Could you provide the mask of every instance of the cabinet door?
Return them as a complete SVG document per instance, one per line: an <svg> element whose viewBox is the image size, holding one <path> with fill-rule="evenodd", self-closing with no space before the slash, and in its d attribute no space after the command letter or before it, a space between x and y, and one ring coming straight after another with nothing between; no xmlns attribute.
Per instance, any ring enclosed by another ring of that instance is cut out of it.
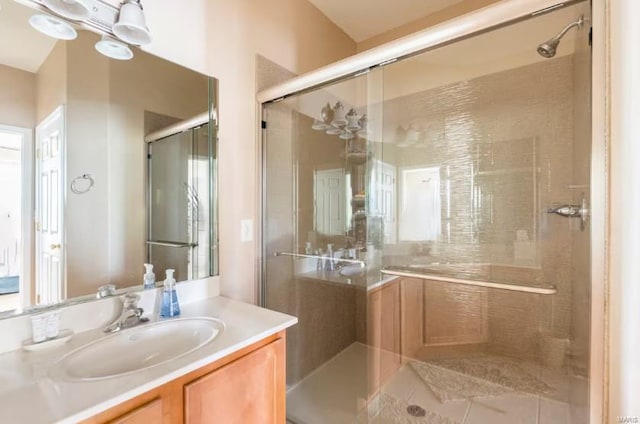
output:
<svg viewBox="0 0 640 424"><path fill-rule="evenodd" d="M243 423L280 424L285 423L285 343L283 339L279 339L243 357L184 386L185 412L185 420L187 424L223 423L228 424Z"/></svg>
<svg viewBox="0 0 640 424"><path fill-rule="evenodd" d="M156 399L129 412L110 422L112 424L138 424L161 423L163 419L162 400L160 399Z"/></svg>
<svg viewBox="0 0 640 424"><path fill-rule="evenodd" d="M487 319L487 289L483 287L477 287L436 282L426 280L424 287L424 344L427 346L471 344L476 343L486 343L488 330Z"/></svg>

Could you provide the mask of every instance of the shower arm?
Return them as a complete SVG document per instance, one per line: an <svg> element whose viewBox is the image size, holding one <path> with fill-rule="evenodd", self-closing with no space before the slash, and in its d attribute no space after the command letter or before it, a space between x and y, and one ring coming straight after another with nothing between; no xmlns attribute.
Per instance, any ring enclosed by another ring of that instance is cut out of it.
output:
<svg viewBox="0 0 640 424"><path fill-rule="evenodd" d="M584 24L584 17L580 16L578 20L567 25L560 33L556 35L553 39L560 39L570 30L574 27L576 27L580 30Z"/></svg>

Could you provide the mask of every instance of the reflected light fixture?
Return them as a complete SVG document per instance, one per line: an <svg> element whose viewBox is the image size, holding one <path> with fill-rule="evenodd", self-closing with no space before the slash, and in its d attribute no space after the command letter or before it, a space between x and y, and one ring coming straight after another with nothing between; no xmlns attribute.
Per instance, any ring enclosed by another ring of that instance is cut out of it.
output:
<svg viewBox="0 0 640 424"><path fill-rule="evenodd" d="M91 16L91 8L89 0L42 0L42 4L60 16L73 20L88 20Z"/></svg>
<svg viewBox="0 0 640 424"><path fill-rule="evenodd" d="M138 45L149 44L152 40L149 29L146 25L146 21L140 0L126 0L122 6L121 6L117 22L113 26L113 33L121 40L129 44Z"/></svg>
<svg viewBox="0 0 640 424"><path fill-rule="evenodd" d="M98 41L95 45L96 50L108 57L113 59L120 60L128 60L132 59L134 55L132 51L128 45L120 41L106 35L103 35L100 41Z"/></svg>
<svg viewBox="0 0 640 424"><path fill-rule="evenodd" d="M311 127L315 130L324 131L328 135L336 135L343 140L351 140L356 138L356 135L365 138L369 136L368 125L368 119L366 114L360 116L353 107L345 114L345 107L339 100L333 107L328 103L321 109L321 119L315 119Z"/></svg>
<svg viewBox="0 0 640 424"><path fill-rule="evenodd" d="M44 14L34 14L29 20L30 25L41 33L54 38L64 40L72 40L77 38L77 32L70 24L59 18Z"/></svg>

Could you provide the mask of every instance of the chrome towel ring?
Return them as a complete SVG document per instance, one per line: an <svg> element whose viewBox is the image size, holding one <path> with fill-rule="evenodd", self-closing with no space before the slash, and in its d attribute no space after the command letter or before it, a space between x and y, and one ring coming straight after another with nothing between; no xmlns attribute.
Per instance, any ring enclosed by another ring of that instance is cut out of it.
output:
<svg viewBox="0 0 640 424"><path fill-rule="evenodd" d="M77 177L72 180L70 187L71 191L76 194L82 194L86 193L92 189L95 184L95 180L92 175L87 173ZM88 183L83 183L83 181L88 181Z"/></svg>

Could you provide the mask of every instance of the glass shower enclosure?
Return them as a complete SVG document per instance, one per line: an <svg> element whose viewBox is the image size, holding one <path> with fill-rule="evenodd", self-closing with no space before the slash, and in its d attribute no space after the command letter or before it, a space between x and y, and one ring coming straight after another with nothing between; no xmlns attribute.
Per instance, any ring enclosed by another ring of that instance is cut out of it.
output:
<svg viewBox="0 0 640 424"><path fill-rule="evenodd" d="M449 44L263 105L263 231L262 302L265 307L298 316L299 324L287 331L287 419L293 423L351 423L370 422L589 423L590 249L591 57L588 26L581 25L565 35L552 58L541 55L535 48L570 23L589 18L589 2L579 3Z"/></svg>
<svg viewBox="0 0 640 424"><path fill-rule="evenodd" d="M211 121L155 140L149 140L147 144L148 160L148 238L147 242L148 256L147 262L154 264L156 270L174 269L177 281L191 280L217 274L215 248L217 244L212 230L215 226L214 193L216 181L215 176L215 126ZM157 279L161 280L163 276L158 274Z"/></svg>

